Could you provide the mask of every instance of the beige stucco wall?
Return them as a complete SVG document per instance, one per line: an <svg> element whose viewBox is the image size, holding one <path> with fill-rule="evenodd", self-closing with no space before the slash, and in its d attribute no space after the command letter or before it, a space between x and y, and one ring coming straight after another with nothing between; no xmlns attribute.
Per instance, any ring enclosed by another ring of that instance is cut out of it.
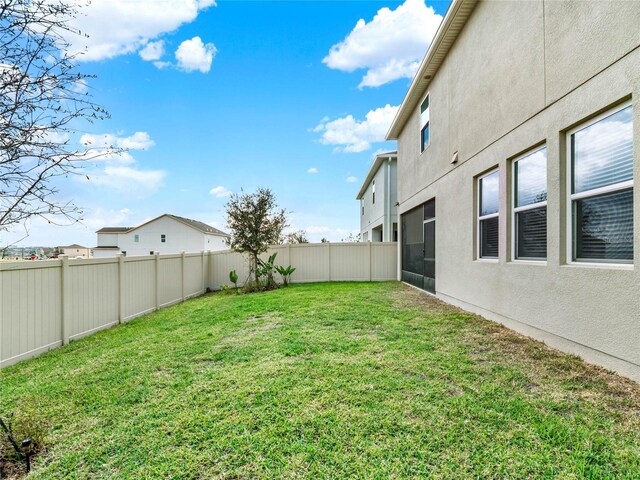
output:
<svg viewBox="0 0 640 480"><path fill-rule="evenodd" d="M423 153L419 153L419 114L417 110L399 136L398 189L401 213L435 197L437 206L437 249L436 284L438 296L598 363L640 380L640 270L637 265L624 267L566 264L566 199L565 131L625 99L633 98L635 179L640 177L640 73L640 2L480 2L430 85L431 146ZM509 170L511 158L543 142L548 146L548 261L534 264L511 261ZM497 165L500 169L501 194L500 215L500 258L496 261L475 260L475 177ZM634 208L635 251L640 253L640 208ZM634 190L635 206L640 205L640 187ZM460 152L457 165L449 164L455 151Z"/></svg>

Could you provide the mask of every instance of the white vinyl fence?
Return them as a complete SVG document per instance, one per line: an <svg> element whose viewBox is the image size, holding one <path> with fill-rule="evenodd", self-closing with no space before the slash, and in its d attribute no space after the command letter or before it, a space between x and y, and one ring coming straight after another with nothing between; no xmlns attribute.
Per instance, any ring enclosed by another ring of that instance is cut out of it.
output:
<svg viewBox="0 0 640 480"><path fill-rule="evenodd" d="M214 252L80 260L64 258L57 260L38 262L0 262L0 368L4 367L101 330L144 314L204 293L207 289L218 290L222 284L229 284L229 272L235 268L242 284L249 275L246 258L234 251ZM397 243L325 243L275 246L266 254L277 253L276 264L296 267L291 283L327 281L372 281L395 280L397 276Z"/></svg>

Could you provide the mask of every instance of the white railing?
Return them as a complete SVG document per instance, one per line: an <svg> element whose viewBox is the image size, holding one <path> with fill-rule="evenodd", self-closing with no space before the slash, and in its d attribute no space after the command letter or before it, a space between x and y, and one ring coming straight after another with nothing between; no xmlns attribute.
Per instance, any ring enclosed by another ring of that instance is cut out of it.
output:
<svg viewBox="0 0 640 480"><path fill-rule="evenodd" d="M242 285L248 276L248 265L244 256L234 251L215 252L74 260L66 258L41 262L0 262L0 368L39 354L95 332L127 321L144 314L204 293L207 289L218 290L222 284L229 284L229 271L236 269ZM276 264L296 267L291 283L327 281L372 281L395 280L397 275L397 243L325 243L321 244L282 245L272 247L267 254L277 253Z"/></svg>

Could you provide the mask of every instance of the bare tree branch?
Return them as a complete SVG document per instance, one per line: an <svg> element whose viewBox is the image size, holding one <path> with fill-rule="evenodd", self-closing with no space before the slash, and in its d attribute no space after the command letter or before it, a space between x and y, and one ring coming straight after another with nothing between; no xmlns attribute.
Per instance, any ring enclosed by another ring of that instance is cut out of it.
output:
<svg viewBox="0 0 640 480"><path fill-rule="evenodd" d="M75 149L71 147L70 138L82 126L108 117L108 112L94 103L84 88L86 80L95 77L78 72L76 66L77 57L66 53L69 45L66 39L71 34L82 35L70 26L70 22L79 14L78 5L64 0L0 0L0 231L34 217L39 217L51 222L60 217L73 223L81 219L81 210L71 202L59 200L55 177L66 177L79 173L84 162L114 152Z"/></svg>

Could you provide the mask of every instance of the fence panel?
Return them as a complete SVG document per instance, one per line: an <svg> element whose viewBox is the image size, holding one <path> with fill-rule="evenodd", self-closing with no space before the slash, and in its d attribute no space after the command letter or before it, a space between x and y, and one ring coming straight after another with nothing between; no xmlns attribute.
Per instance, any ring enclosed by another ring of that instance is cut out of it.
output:
<svg viewBox="0 0 640 480"><path fill-rule="evenodd" d="M61 261L53 261L42 267L24 262L0 264L0 368L18 361L38 354L61 345L62 341L61 303L62 299Z"/></svg>
<svg viewBox="0 0 640 480"><path fill-rule="evenodd" d="M211 254L211 277L209 287L212 290L219 290L222 284L230 285L229 275L229 271L236 270L238 277L238 284L243 285L248 278L249 274L249 267L245 256L233 251L226 251L222 252L216 252Z"/></svg>
<svg viewBox="0 0 640 480"><path fill-rule="evenodd" d="M117 259L69 260L69 266L70 292L65 292L65 301L69 301L68 309L69 315L68 323L69 327L69 338L73 340L97 331L117 324L119 320L120 291L119 284L119 263Z"/></svg>
<svg viewBox="0 0 640 480"><path fill-rule="evenodd" d="M371 281L371 265L372 261L371 254L370 243L345 243L343 244L332 244L330 252L331 272L331 281Z"/></svg>
<svg viewBox="0 0 640 480"><path fill-rule="evenodd" d="M159 262L159 307L167 306L180 301L182 298L182 259L181 255L161 255Z"/></svg>
<svg viewBox="0 0 640 480"><path fill-rule="evenodd" d="M383 243L371 242L371 256L372 260L371 265L371 281L397 280L398 258L398 243L387 242Z"/></svg>
<svg viewBox="0 0 640 480"><path fill-rule="evenodd" d="M292 283L321 282L330 280L330 243L321 244L299 244L290 246L290 256L291 254L290 264L296 269L291 278Z"/></svg>
<svg viewBox="0 0 640 480"><path fill-rule="evenodd" d="M185 297L192 297L203 293L203 258L201 254L186 254L184 261L184 266L185 270L184 279L185 285L184 287Z"/></svg>
<svg viewBox="0 0 640 480"><path fill-rule="evenodd" d="M122 301L122 320L128 320L154 310L156 307L156 263L155 256L143 256L139 257L128 257L124 259L123 265L124 271L122 276L123 284L122 293L124 297Z"/></svg>

